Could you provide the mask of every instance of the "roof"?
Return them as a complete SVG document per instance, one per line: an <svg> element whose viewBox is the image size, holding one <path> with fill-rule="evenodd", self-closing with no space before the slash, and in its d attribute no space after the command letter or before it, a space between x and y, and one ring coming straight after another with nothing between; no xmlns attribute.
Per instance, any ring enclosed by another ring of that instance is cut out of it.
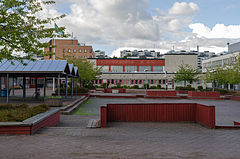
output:
<svg viewBox="0 0 240 159"><path fill-rule="evenodd" d="M75 68L73 64L69 64L70 75L71 73L74 77L75 75Z"/></svg>
<svg viewBox="0 0 240 159"><path fill-rule="evenodd" d="M78 67L74 67L75 71L75 76L78 77L79 77Z"/></svg>
<svg viewBox="0 0 240 159"><path fill-rule="evenodd" d="M69 66L67 60L39 60L37 61L23 60L23 63L20 62L15 60L2 60L0 63L0 73L4 74L9 73L13 74L16 73L26 74L37 73L45 73L49 74L53 73L70 74Z"/></svg>

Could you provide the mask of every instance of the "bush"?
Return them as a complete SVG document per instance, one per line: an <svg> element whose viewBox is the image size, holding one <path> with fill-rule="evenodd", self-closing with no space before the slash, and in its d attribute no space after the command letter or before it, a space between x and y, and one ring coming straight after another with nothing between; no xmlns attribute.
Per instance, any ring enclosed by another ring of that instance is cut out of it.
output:
<svg viewBox="0 0 240 159"><path fill-rule="evenodd" d="M157 89L161 89L162 88L161 85L157 85Z"/></svg>
<svg viewBox="0 0 240 159"><path fill-rule="evenodd" d="M137 85L135 85L130 88L132 89L139 89L139 86Z"/></svg>
<svg viewBox="0 0 240 159"><path fill-rule="evenodd" d="M150 89L157 89L157 87L155 86L151 86Z"/></svg>
<svg viewBox="0 0 240 159"><path fill-rule="evenodd" d="M199 91L203 90L203 86L198 86L198 90L201 90Z"/></svg>
<svg viewBox="0 0 240 159"><path fill-rule="evenodd" d="M0 110L0 122L20 122L26 119L36 115L40 113L42 113L48 110L49 108L48 106L44 104L32 107L28 107L28 105L24 104L14 106L10 104L6 104L4 105L0 105L1 109Z"/></svg>
<svg viewBox="0 0 240 159"><path fill-rule="evenodd" d="M146 88L146 85L148 90L149 88L149 84L144 84L144 88Z"/></svg>
<svg viewBox="0 0 240 159"><path fill-rule="evenodd" d="M187 91L191 91L195 90L192 86L191 88L191 84L189 88L189 85L186 87L179 86L174 89L177 90L182 90Z"/></svg>

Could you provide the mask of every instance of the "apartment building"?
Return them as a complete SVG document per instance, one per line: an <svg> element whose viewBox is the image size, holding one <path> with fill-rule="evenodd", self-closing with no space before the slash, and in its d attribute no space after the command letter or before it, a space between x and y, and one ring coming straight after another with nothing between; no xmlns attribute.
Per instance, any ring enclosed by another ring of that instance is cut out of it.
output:
<svg viewBox="0 0 240 159"><path fill-rule="evenodd" d="M49 47L44 49L45 56L44 57L45 60L49 60L62 59L63 57L63 55L68 56L73 56L73 57L82 59L93 58L93 50L92 46L88 46L84 44L79 43L78 40L72 39L53 39L49 41ZM49 55L46 53L51 52L55 53L55 55Z"/></svg>

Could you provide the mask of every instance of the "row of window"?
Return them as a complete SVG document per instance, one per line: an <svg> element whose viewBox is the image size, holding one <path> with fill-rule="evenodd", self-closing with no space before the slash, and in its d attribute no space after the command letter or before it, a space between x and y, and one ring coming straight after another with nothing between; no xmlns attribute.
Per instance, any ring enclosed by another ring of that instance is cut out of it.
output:
<svg viewBox="0 0 240 159"><path fill-rule="evenodd" d="M73 54L74 53L76 53L77 51L77 49L73 49ZM72 52L71 48L70 50L69 48L67 52L70 53ZM87 49L83 49L83 52L86 53L87 53ZM82 49L79 49L78 52L80 53L82 53ZM92 49L88 52L91 53L92 53ZM63 52L66 52L65 48L64 50L63 48Z"/></svg>
<svg viewBox="0 0 240 159"><path fill-rule="evenodd" d="M92 58L92 56L89 56L89 57L85 55L83 56L80 55L78 56L73 55L73 57L81 59L85 58L83 59Z"/></svg>
<svg viewBox="0 0 240 159"><path fill-rule="evenodd" d="M124 72L123 69L123 67L125 67L125 72L151 72L151 66L139 66L139 71L137 71L137 66L114 66L110 66L111 72ZM153 66L153 72L163 72L163 66ZM109 66L102 66L102 71L105 72L109 72Z"/></svg>
<svg viewBox="0 0 240 159"><path fill-rule="evenodd" d="M106 81L110 84L115 84L119 83L123 85L128 84L143 84L147 83L152 84L166 84L166 80L165 79L161 80L146 80L148 81L144 80L118 80L110 79L112 80L108 80ZM103 80L101 79L97 80L96 79L94 84L102 84L103 82Z"/></svg>

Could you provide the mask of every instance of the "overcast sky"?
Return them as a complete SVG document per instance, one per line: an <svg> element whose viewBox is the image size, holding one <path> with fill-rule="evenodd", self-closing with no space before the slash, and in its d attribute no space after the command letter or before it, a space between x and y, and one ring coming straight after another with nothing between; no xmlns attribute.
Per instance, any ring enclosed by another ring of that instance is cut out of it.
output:
<svg viewBox="0 0 240 159"><path fill-rule="evenodd" d="M198 44L200 47L200 51L213 51L217 53L223 51L227 51L227 42L231 43L240 41L240 24L239 20L240 8L240 0L187 0L183 1L167 0L55 0L56 4L44 9L44 16L55 16L63 13L67 15L65 18L56 22L60 26L65 26L68 33L73 33L76 38L81 42L93 45L94 50L104 50L109 55L119 55L119 51L123 49L156 49L163 53L171 50L174 45L175 50L195 50Z"/></svg>

